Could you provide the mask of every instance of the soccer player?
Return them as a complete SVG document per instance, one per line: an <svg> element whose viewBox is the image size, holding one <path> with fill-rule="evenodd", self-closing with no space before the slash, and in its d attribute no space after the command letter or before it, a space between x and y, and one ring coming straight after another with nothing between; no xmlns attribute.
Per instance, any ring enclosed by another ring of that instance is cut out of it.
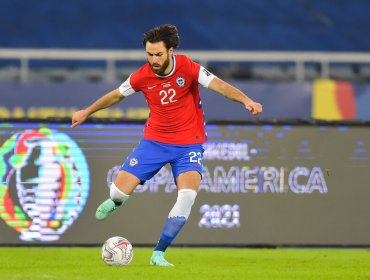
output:
<svg viewBox="0 0 370 280"><path fill-rule="evenodd" d="M165 164L170 163L178 190L177 199L169 214L158 242L151 257L150 264L158 266L173 266L164 257L164 252L172 242L185 224L189 216L201 182L203 149L202 145L206 140L203 111L198 88L199 84L243 105L253 116L262 112L262 105L254 101L238 89L217 77L185 55L174 54L174 50L179 46L180 40L176 26L165 24L147 31L144 35L143 43L146 53L148 62L131 75L120 86L100 98L85 109L75 112L72 117L72 128L82 123L93 113L116 104L132 94L139 92L143 93L150 109L150 114L145 124L143 138L121 167L115 180L110 187L110 197L99 206L96 211L97 220L103 220L112 214L127 201L137 186L152 178Z"/></svg>

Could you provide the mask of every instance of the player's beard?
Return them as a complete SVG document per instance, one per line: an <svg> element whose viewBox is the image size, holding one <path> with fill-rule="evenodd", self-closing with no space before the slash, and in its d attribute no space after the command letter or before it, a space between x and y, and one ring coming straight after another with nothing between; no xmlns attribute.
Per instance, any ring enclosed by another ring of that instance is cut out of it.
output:
<svg viewBox="0 0 370 280"><path fill-rule="evenodd" d="M150 66L153 72L158 75L164 75L165 70L166 70L169 65L170 61L170 56L168 55L166 60L164 61L162 65L161 65L157 63L152 63L154 64L149 63ZM154 66L161 66L158 68L154 68Z"/></svg>

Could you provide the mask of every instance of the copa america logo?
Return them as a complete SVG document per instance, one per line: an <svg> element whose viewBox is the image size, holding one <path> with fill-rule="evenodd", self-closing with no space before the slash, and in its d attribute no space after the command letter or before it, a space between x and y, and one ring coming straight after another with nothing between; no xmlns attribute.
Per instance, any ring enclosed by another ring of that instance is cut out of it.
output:
<svg viewBox="0 0 370 280"><path fill-rule="evenodd" d="M66 134L47 128L41 128L33 130L27 130L14 134L0 146L0 217L11 227L20 233L19 238L25 241L55 241L68 229L79 216L86 203L89 191L90 182L88 164L82 151L74 141Z"/></svg>

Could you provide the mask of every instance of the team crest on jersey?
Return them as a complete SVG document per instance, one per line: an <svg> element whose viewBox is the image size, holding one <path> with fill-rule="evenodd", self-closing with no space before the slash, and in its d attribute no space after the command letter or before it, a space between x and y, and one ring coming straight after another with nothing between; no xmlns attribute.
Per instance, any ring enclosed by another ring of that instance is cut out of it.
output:
<svg viewBox="0 0 370 280"><path fill-rule="evenodd" d="M131 160L130 158L129 165L132 167L138 164L138 160L136 158L132 158Z"/></svg>
<svg viewBox="0 0 370 280"><path fill-rule="evenodd" d="M184 87L186 83L186 80L182 77L177 77L176 80L176 84L180 87Z"/></svg>

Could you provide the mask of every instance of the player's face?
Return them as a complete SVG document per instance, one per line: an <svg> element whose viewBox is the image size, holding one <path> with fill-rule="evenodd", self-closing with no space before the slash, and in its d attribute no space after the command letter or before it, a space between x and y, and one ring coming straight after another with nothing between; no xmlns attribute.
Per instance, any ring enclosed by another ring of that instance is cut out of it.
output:
<svg viewBox="0 0 370 280"><path fill-rule="evenodd" d="M162 75L168 74L172 67L172 58L173 48L167 49L162 41L160 42L152 43L148 42L146 43L146 47L147 59L152 70L155 74Z"/></svg>

